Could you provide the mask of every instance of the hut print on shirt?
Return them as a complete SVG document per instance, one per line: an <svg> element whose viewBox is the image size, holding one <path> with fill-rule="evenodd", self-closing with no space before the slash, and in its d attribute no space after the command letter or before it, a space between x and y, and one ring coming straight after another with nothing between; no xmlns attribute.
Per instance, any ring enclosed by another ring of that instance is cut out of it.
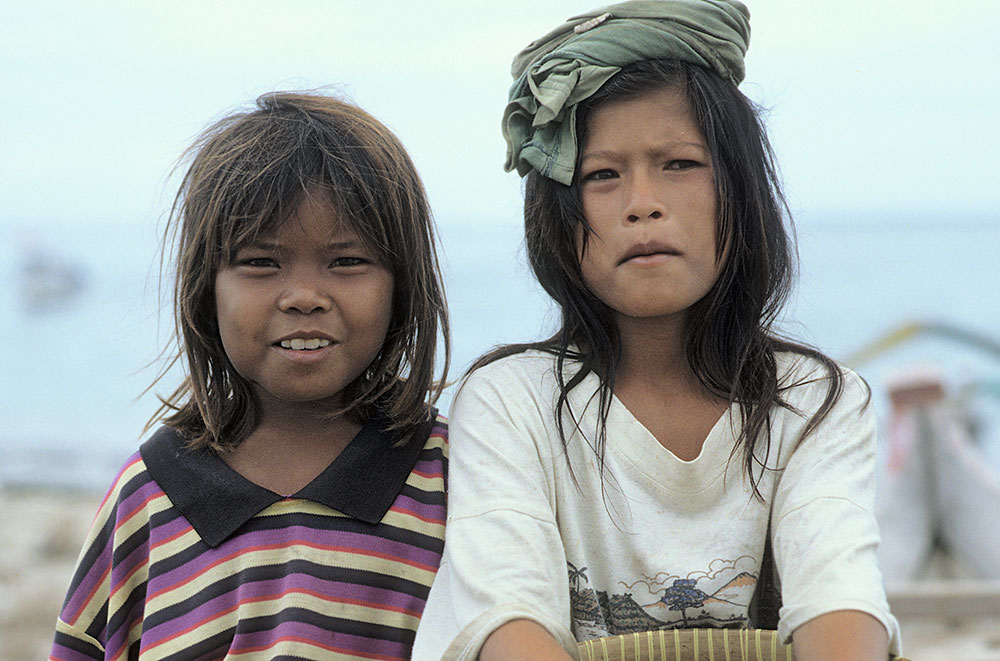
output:
<svg viewBox="0 0 1000 661"><path fill-rule="evenodd" d="M683 576L667 571L660 572L652 577L644 575L632 582L620 581L614 592L593 589L590 585L586 567L579 567L567 562L574 634L578 640L628 633L664 629L702 627L748 627L748 610L758 578L759 563L749 555L733 560L714 559L707 570L690 572Z"/></svg>

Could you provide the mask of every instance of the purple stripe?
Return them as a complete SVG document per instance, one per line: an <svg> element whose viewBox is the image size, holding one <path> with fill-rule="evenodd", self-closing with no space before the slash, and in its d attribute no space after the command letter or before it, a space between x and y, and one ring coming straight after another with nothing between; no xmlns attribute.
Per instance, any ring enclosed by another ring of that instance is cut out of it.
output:
<svg viewBox="0 0 1000 661"><path fill-rule="evenodd" d="M168 539L191 530L192 526L186 518L182 516L178 510L173 509L173 512L178 513L177 517L150 530L150 546L152 547L162 543Z"/></svg>
<svg viewBox="0 0 1000 661"><path fill-rule="evenodd" d="M68 597L62 611L62 619L69 624L74 625L77 614L84 607L85 601L100 582L103 576L103 571L110 565L112 552L113 537L111 537L96 560L90 567L75 590ZM99 600L107 599L107 595L99 593L94 596Z"/></svg>
<svg viewBox="0 0 1000 661"><path fill-rule="evenodd" d="M78 587L68 598L62 612L62 616L65 621L72 623L72 619L84 604L84 600L99 583L104 575L104 571L110 566L114 546L117 536L113 529L109 538L100 554L89 568ZM112 522L115 528L122 522L124 513L135 507L152 493L159 491L155 484L147 481L133 494L126 499L114 503L113 515L117 518ZM108 499L120 493L124 474L138 455L138 451L130 458L119 472L109 491ZM95 520L94 525L103 525ZM97 595L99 599L107 596ZM97 530L93 528L92 533Z"/></svg>
<svg viewBox="0 0 1000 661"><path fill-rule="evenodd" d="M137 512L141 511L149 505L143 505L143 502L155 497L162 496L164 493L151 478L147 472L143 477L146 481L134 492L128 496L119 500L117 507L117 522L120 522L132 516Z"/></svg>
<svg viewBox="0 0 1000 661"><path fill-rule="evenodd" d="M439 459L433 459L431 460L418 460L414 465L415 470L425 475L433 477L434 476L443 477L443 470L442 461Z"/></svg>
<svg viewBox="0 0 1000 661"><path fill-rule="evenodd" d="M291 574L285 577L241 584L233 590L210 599L182 616L162 623L145 631L143 635L144 644L150 645L208 619L212 619L244 602L273 598L285 591L298 589L316 593L332 601L352 600L368 602L376 606L405 609L418 618L426 603L424 599L396 591L337 581L322 580L303 574ZM234 611L222 617L235 626L240 617L239 611Z"/></svg>
<svg viewBox="0 0 1000 661"><path fill-rule="evenodd" d="M214 549L207 550L187 563L150 580L149 590L151 594L167 589L195 574L222 558L258 546L279 546L275 553L288 552L293 543L306 543L321 546L343 547L358 553L371 552L381 553L407 561L420 563L436 569L440 561L439 553L372 535L316 529L305 526L290 526L282 529L256 531L233 537ZM280 560L285 563L289 558L285 557Z"/></svg>
<svg viewBox="0 0 1000 661"><path fill-rule="evenodd" d="M106 653L105 657L112 657L119 652L129 644L128 635L134 624L142 620L145 607L145 602L141 594L133 604L126 617L122 622L122 626L113 632L105 630L104 635L106 641L105 645ZM109 613L109 618L114 617L115 613Z"/></svg>
<svg viewBox="0 0 1000 661"><path fill-rule="evenodd" d="M58 643L54 643L49 654L48 661L78 661L76 660L93 661L94 657L89 654L78 652L68 647L61 645Z"/></svg>
<svg viewBox="0 0 1000 661"><path fill-rule="evenodd" d="M229 651L237 652L243 649L252 649L266 646L273 641L284 636L289 636L314 641L326 646L338 648L349 653L373 654L395 659L408 659L412 648L409 644L328 631L310 624L298 622L283 622L276 629L237 634Z"/></svg>
<svg viewBox="0 0 1000 661"><path fill-rule="evenodd" d="M396 499L393 506L417 515L443 525L445 522L446 511L444 505L439 505L423 503L401 494Z"/></svg>
<svg viewBox="0 0 1000 661"><path fill-rule="evenodd" d="M134 585L145 581L148 574L148 567L149 549L148 544L144 543L138 546L124 558L112 567L110 588L111 592L123 590L130 592L129 585ZM145 569L141 569L133 575L129 576L136 568L146 564Z"/></svg>

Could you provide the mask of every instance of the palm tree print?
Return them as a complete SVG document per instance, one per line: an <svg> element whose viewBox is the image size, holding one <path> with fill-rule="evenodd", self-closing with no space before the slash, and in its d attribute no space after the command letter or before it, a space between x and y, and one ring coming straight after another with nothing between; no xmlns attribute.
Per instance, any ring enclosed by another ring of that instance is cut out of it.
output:
<svg viewBox="0 0 1000 661"><path fill-rule="evenodd" d="M586 574L588 567L577 568L571 563L567 562L569 582L570 582L572 591L579 591L580 580L588 581L589 580Z"/></svg>

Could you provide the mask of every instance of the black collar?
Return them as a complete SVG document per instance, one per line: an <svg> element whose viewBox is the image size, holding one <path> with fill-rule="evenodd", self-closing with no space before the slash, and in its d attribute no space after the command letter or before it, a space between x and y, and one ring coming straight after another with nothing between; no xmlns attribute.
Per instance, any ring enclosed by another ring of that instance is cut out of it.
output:
<svg viewBox="0 0 1000 661"><path fill-rule="evenodd" d="M248 481L230 467L210 449L188 450L180 433L168 427L162 427L140 447L140 452L148 471L176 508L210 547L216 547L258 513L285 497ZM432 427L436 411L432 411L430 420L413 431L406 443L398 447L392 445L401 438L400 433L388 433L376 424L365 425L337 458L317 477L292 497L311 500L371 524L378 523L390 508L410 473Z"/></svg>

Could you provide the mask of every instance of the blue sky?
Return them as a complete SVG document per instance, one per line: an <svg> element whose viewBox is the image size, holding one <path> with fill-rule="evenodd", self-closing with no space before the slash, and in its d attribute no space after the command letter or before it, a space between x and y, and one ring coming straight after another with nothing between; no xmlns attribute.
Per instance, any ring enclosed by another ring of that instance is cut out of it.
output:
<svg viewBox="0 0 1000 661"><path fill-rule="evenodd" d="M519 48L569 16L591 7L588 2L509 0L502 3L306 1L92 2L45 1L7 4L0 30L0 73L5 100L0 106L4 224L95 219L129 222L161 216L174 187L167 178L170 166L193 136L211 120L269 90L331 86L373 112L399 134L418 162L440 222L516 221L520 199L518 177L501 172L504 150L498 127L509 78L509 61ZM744 91L771 109L769 122L794 211L803 219L882 214L884 218L990 216L1000 210L995 154L1000 152L1000 95L995 68L1000 52L993 30L1000 21L1000 4L992 0L956 0L947 4L925 0L839 0L835 2L749 0L753 32Z"/></svg>

